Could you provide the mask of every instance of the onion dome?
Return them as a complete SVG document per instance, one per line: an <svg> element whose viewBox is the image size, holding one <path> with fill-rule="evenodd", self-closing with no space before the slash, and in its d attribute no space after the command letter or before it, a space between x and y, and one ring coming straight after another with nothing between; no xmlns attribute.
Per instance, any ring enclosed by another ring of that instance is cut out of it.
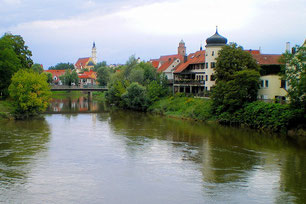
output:
<svg viewBox="0 0 306 204"><path fill-rule="evenodd" d="M222 46L226 44L227 43L227 39L219 34L217 28L216 29L216 33L212 36L206 39L207 46L216 46L220 45Z"/></svg>
<svg viewBox="0 0 306 204"><path fill-rule="evenodd" d="M184 39L182 39L179 44L184 44L186 43L182 40Z"/></svg>

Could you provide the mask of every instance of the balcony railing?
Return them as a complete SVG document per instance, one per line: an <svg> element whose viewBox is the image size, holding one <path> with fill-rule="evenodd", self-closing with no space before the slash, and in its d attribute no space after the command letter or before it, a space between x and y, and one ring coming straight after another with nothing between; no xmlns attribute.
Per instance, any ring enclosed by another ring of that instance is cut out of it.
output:
<svg viewBox="0 0 306 204"><path fill-rule="evenodd" d="M189 79L177 79L179 80L175 80L174 83L175 84L191 84L204 85L205 83L205 81L203 80Z"/></svg>

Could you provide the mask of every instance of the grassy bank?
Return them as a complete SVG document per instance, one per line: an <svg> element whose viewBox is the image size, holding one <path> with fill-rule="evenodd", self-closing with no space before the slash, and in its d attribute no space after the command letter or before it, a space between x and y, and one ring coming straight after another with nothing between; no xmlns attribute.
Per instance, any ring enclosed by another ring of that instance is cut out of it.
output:
<svg viewBox="0 0 306 204"><path fill-rule="evenodd" d="M9 100L0 100L0 120L3 119L12 119L11 113L13 110L13 108Z"/></svg>
<svg viewBox="0 0 306 204"><path fill-rule="evenodd" d="M196 98L184 97L167 97L159 100L152 104L148 109L149 112L175 117L189 119L200 120L202 121L213 120L213 117L211 113L211 100L207 99Z"/></svg>

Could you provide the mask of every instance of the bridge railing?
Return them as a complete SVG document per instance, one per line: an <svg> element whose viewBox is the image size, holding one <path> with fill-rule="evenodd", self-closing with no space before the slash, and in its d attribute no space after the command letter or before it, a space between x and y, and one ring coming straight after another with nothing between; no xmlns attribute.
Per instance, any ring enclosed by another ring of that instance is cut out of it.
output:
<svg viewBox="0 0 306 204"><path fill-rule="evenodd" d="M107 86L90 85L88 85L74 86L62 85L51 85L51 89L107 89Z"/></svg>

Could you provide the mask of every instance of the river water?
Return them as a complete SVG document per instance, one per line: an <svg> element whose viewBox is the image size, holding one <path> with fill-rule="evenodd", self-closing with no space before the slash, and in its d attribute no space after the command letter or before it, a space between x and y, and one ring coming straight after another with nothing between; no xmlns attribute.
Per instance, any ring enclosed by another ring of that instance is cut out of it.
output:
<svg viewBox="0 0 306 204"><path fill-rule="evenodd" d="M275 135L265 135L249 130L217 126L190 121L185 121L136 112L108 110L104 105L96 102L90 103L84 98L79 99L55 100L43 120L25 121L0 121L0 202L7 203L137 203L149 204L172 203L178 204L207 203L306 203L306 153L305 148L285 138Z"/></svg>

